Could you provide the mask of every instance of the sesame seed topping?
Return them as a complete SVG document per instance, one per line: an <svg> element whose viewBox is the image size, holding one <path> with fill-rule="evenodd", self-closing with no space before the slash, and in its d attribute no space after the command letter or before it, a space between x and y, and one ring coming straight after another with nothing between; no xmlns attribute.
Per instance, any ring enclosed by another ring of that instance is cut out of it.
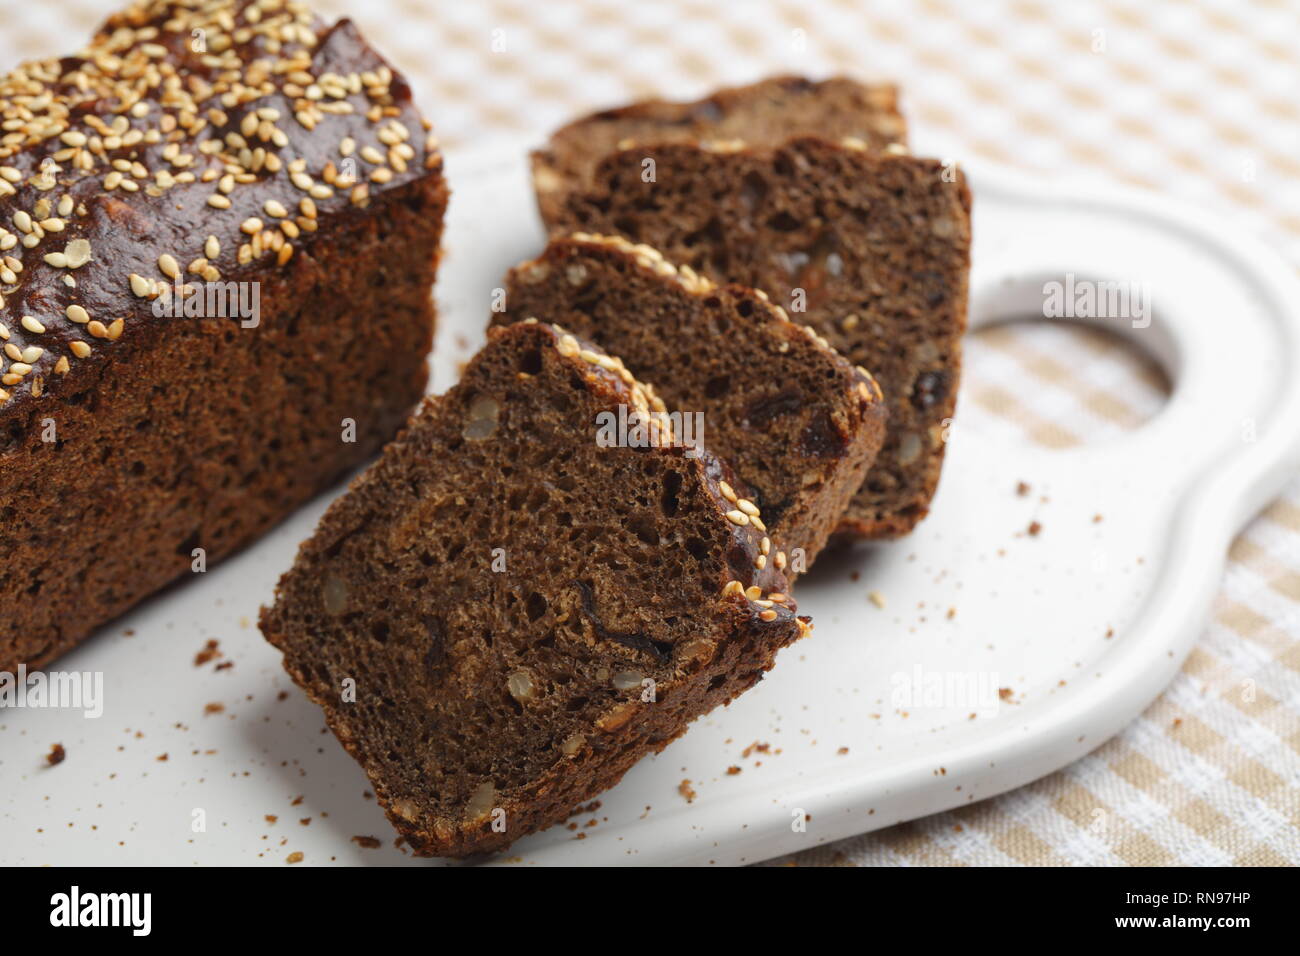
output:
<svg viewBox="0 0 1300 956"><path fill-rule="evenodd" d="M274 218L284 218L288 216L288 212L282 204L276 200L268 198L263 207L266 214Z"/></svg>
<svg viewBox="0 0 1300 956"><path fill-rule="evenodd" d="M46 331L46 327L36 319L30 316L23 316L21 320L21 325L27 330L35 334L41 334Z"/></svg>
<svg viewBox="0 0 1300 956"><path fill-rule="evenodd" d="M776 619L778 615L776 611L770 609L762 611L759 615L760 619L766 622L770 622Z"/></svg>
<svg viewBox="0 0 1300 956"><path fill-rule="evenodd" d="M232 206L230 199L219 193L215 193L208 197L207 201L210 206L220 209L228 209Z"/></svg>
<svg viewBox="0 0 1300 956"><path fill-rule="evenodd" d="M70 349L76 357L83 359L87 357L91 354L91 347L85 342L78 340L74 340L69 343Z"/></svg>
<svg viewBox="0 0 1300 956"><path fill-rule="evenodd" d="M176 260L171 254L164 253L159 256L157 263L161 272L168 277L174 279L179 278L181 273L180 268Z"/></svg>
<svg viewBox="0 0 1300 956"><path fill-rule="evenodd" d="M215 260L220 255L220 243L216 236L210 234L205 241L204 250L205 256L210 260Z"/></svg>
<svg viewBox="0 0 1300 956"><path fill-rule="evenodd" d="M726 517L734 524L738 526L747 526L750 522L750 518L744 512L737 510L731 510L726 513Z"/></svg>
<svg viewBox="0 0 1300 956"><path fill-rule="evenodd" d="M78 304L72 304L66 307L65 313L68 318L75 323L82 324L88 323L90 319L88 312L84 307Z"/></svg>

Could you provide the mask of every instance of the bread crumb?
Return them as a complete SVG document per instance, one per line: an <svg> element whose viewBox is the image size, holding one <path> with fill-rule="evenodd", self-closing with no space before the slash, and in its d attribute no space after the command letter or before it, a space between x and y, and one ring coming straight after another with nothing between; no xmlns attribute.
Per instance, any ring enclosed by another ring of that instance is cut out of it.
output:
<svg viewBox="0 0 1300 956"><path fill-rule="evenodd" d="M736 765L732 765L727 768L726 773L728 775L737 775L742 772L742 768Z"/></svg>
<svg viewBox="0 0 1300 956"><path fill-rule="evenodd" d="M886 607L886 600L883 594L876 590L874 590L868 593L868 600L878 608L883 609Z"/></svg>
<svg viewBox="0 0 1300 956"><path fill-rule="evenodd" d="M224 704L217 702L209 702L204 709L204 714L207 715L216 714L224 712L225 708Z"/></svg>
<svg viewBox="0 0 1300 956"><path fill-rule="evenodd" d="M287 855L286 862L290 864L295 864L301 862L305 855L300 851L295 851Z"/></svg>
<svg viewBox="0 0 1300 956"><path fill-rule="evenodd" d="M1032 521L1026 532L1032 537L1036 537L1042 530L1042 525L1037 521Z"/></svg>
<svg viewBox="0 0 1300 956"><path fill-rule="evenodd" d="M46 762L48 766L54 766L63 762L66 758L67 753L64 747L61 743L56 743L51 746L50 752L46 756Z"/></svg>
<svg viewBox="0 0 1300 956"><path fill-rule="evenodd" d="M361 835L355 835L350 839L362 848L373 849L381 848L381 841L377 838L373 836Z"/></svg>
<svg viewBox="0 0 1300 956"><path fill-rule="evenodd" d="M1016 495L1023 497L1029 494L1031 490L1031 486L1027 483L1023 481L1019 481L1016 487Z"/></svg>
<svg viewBox="0 0 1300 956"><path fill-rule="evenodd" d="M194 666L199 667L204 665L214 659L222 656L219 646L219 642L215 639L209 639L202 650L197 653L194 660Z"/></svg>
<svg viewBox="0 0 1300 956"><path fill-rule="evenodd" d="M678 792L685 798L688 803L692 803L697 796L696 792L691 785L691 780L687 779L683 779L679 785Z"/></svg>
<svg viewBox="0 0 1300 956"><path fill-rule="evenodd" d="M837 753L839 755L846 755L850 752L848 746L842 746L838 748Z"/></svg>

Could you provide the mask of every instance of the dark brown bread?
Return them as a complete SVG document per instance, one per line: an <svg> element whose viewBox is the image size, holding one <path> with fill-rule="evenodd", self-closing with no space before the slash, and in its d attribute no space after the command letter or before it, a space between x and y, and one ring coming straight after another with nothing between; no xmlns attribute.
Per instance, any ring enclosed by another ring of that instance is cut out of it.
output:
<svg viewBox="0 0 1300 956"><path fill-rule="evenodd" d="M439 155L410 99L409 89L346 21L325 27L297 4L172 2L139 4L113 17L78 56L26 64L0 79L0 111L11 120L0 140L0 244L7 271L0 274L0 514L0 608L0 670L43 665L155 590L241 547L376 450L400 425L423 391L433 320L430 296L447 193ZM230 316L230 298L257 292L257 310ZM153 306L182 300L198 315L174 317ZM171 292L173 274L182 274L193 294ZM348 184L344 153L349 153L361 182Z"/></svg>
<svg viewBox="0 0 1300 956"><path fill-rule="evenodd" d="M759 558L772 549L759 520L722 494L727 468L707 453L694 459L655 429L639 447L598 445L598 416L630 407L649 417L664 405L616 360L548 324L532 322L490 330L488 343L448 394L427 401L411 423L328 512L277 589L275 606L262 612L262 631L283 652L289 673L325 711L330 727L367 772L391 821L418 854L457 856L503 848L516 838L564 819L578 805L614 783L644 754L662 749L698 716L752 686L772 664L776 652L807 629L785 592L784 575ZM355 682L355 703L341 698L350 681Z"/></svg>
<svg viewBox="0 0 1300 956"><path fill-rule="evenodd" d="M870 152L857 143L801 138L776 146L709 148L687 143L635 148L610 155L599 164L591 188L571 194L548 226L558 235L578 231L618 234L659 249L669 259L719 281L734 281L766 291L798 320L806 320L852 363L869 369L881 384L890 412L886 442L838 531L851 536L888 537L906 533L926 514L940 475L947 427L953 414L960 370L961 337L965 327L970 244L970 194L961 171L934 160ZM643 181L644 160L653 160L654 181Z"/></svg>
<svg viewBox="0 0 1300 956"><path fill-rule="evenodd" d="M544 220L553 218L571 190L587 187L597 164L604 156L633 143L654 143L745 140L756 143L779 142L798 135L816 135L836 141L846 137L858 139L874 150L906 145L906 123L898 108L896 87L890 84L865 84L843 76L817 82L798 76L776 76L748 86L720 90L701 100L686 103L651 100L600 112L565 125L552 136L546 147L532 154L533 175Z"/></svg>
<svg viewBox="0 0 1300 956"><path fill-rule="evenodd" d="M670 410L703 418L702 443L728 462L746 485L739 491L761 507L766 523L787 550L774 558L790 578L810 565L848 507L884 437L886 414L879 387L868 373L850 365L808 327L796 325L761 292L734 285L718 286L687 268L678 270L648 246L633 247L625 238L582 235L554 238L540 258L514 268L506 279L506 312L494 314L494 325L532 317L558 324L624 358L634 376L654 382Z"/></svg>

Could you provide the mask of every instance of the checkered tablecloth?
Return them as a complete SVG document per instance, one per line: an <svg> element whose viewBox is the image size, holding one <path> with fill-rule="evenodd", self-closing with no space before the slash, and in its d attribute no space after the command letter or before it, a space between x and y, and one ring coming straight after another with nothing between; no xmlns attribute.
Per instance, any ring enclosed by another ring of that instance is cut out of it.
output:
<svg viewBox="0 0 1300 956"><path fill-rule="evenodd" d="M781 71L891 79L901 84L914 142L931 154L981 159L1047 174L1130 182L1162 191L1243 222L1300 262L1300 3L1283 0L1190 0L1178 3L1006 0L775 0L726 4L710 0L488 0L472 3L431 0L318 0L322 13L349 16L408 75L447 148L536 137L581 112L651 94L686 98ZM1204 635L1172 686L1126 731L1068 768L1005 796L792 857L799 864L1300 864L1300 479L1239 537ZM1136 426L1158 408L1166 387L1159 371L1104 336L1042 325L993 329L971 337L964 416L1046 446L1065 447ZM104 16L112 0L6 1L0 62L66 52ZM1062 352L1061 336L1071 336L1068 367L1050 357ZM1092 829L1099 809L1110 822L1103 838Z"/></svg>

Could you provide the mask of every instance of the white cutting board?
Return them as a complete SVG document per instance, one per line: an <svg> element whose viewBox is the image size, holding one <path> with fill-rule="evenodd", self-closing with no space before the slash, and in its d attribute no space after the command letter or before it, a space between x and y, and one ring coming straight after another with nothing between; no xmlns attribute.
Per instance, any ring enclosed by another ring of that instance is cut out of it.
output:
<svg viewBox="0 0 1300 956"><path fill-rule="evenodd" d="M733 704L700 720L683 739L634 768L593 813L521 841L499 860L516 864L737 863L756 861L979 800L1027 783L1090 752L1140 712L1166 686L1199 634L1233 534L1300 469L1300 294L1290 269L1265 246L1213 220L1147 195L1039 187L993 170L968 170L975 196L972 323L1041 314L1044 281L1063 278L1144 281L1154 298L1154 322L1131 333L1166 364L1175 386L1158 416L1121 438L1068 450L1047 450L962 428L959 410L941 486L930 518L906 540L826 557L798 587L799 608L815 618L813 636L783 652L769 678ZM245 553L140 607L57 664L61 669L104 672L104 716L52 710L0 710L0 864L275 864L299 852L304 864L416 862L399 850L359 768L324 729L321 715L290 682L256 629L256 612L333 495L316 500ZM481 341L492 292L510 265L539 251L542 240L521 148L448 157L453 196L439 288L441 324L434 367L439 391ZM218 639L228 670L192 663L208 638ZM56 741L67 749L64 763L46 768L43 757ZM382 848L363 848L352 836L378 836ZM909 701L894 696L912 684L919 693Z"/></svg>

